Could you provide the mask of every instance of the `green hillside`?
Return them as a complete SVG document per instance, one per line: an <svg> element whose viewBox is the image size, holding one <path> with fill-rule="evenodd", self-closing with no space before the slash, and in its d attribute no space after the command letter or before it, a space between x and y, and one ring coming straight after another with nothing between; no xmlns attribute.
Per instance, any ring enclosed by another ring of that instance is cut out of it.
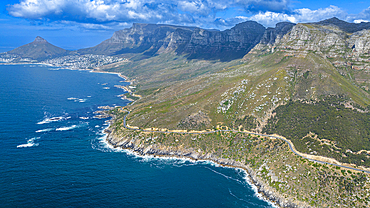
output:
<svg viewBox="0 0 370 208"><path fill-rule="evenodd" d="M305 56L286 56L282 51L264 55L248 54L245 59L231 62L189 61L184 58L174 55L170 56L160 56L128 63L115 69L136 79L137 86L136 93L145 96L133 105L128 107L131 113L127 120L131 125L143 128L156 127L160 128L196 130L216 128L218 125L230 128L281 134L292 140L299 150L307 153L316 151L318 155L333 157L343 162L364 161L356 164L370 165L369 161L364 153L359 156L345 151L349 149L353 151L370 150L369 134L363 132L370 117L368 113L361 113L350 108L345 108L342 104L365 110L370 103L369 94L359 87L351 83L346 77L341 75L327 60L313 53L309 53ZM339 102L334 99L327 99L333 95L341 96L341 102L338 107L339 115L346 119L353 119L330 123L331 131L322 132L314 131L318 138L340 143L342 150L336 153L323 150L321 146L303 146L301 139L316 128L333 115L325 111L317 103L325 102L328 107ZM296 120L290 120L293 112L296 117L303 116L305 111L313 112L325 115L320 122L312 121L314 126L292 126ZM289 108L292 104L305 106L303 113ZM357 129L348 130L345 126L354 123L358 125ZM357 135L351 139L347 138L351 132ZM353 148L351 141L361 141ZM344 151L347 157L341 156ZM279 126L273 126L278 121ZM342 133L335 129L341 129Z"/></svg>
<svg viewBox="0 0 370 208"><path fill-rule="evenodd" d="M192 60L174 53L165 53L150 57L140 54L131 54L128 62L104 70L119 72L129 77L135 89L133 93L143 96L125 109L130 111L126 120L129 125L142 129L149 128L190 131L197 130L234 129L281 135L290 140L298 151L314 156L323 156L360 167L370 168L370 73L369 58L370 30L362 30L352 34L342 30L330 21L322 23L289 25L280 25L286 32L283 36L275 35L275 41L266 38L241 59L225 62L214 60ZM335 207L339 204L366 207L370 199L363 194L369 190L363 175L338 167L317 164L301 158L291 152L287 144L278 140L254 137L245 133L226 132L194 135L157 132L152 133L129 130L122 127L125 113L118 110L114 112L116 119L112 129L118 139L117 144L126 142L138 149L163 151L199 153L205 157L209 156L241 162L257 172L257 176L283 197L294 198L295 202L316 207ZM346 31L353 24L345 24ZM273 34L281 34L282 29ZM338 199L335 203L332 198Z"/></svg>

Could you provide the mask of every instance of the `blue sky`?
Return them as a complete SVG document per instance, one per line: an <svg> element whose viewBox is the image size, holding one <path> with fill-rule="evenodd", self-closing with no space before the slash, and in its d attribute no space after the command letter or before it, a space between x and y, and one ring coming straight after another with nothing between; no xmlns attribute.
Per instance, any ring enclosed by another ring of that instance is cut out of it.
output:
<svg viewBox="0 0 370 208"><path fill-rule="evenodd" d="M53 44L63 48L71 50L93 46L110 37L114 31L129 27L135 22L148 23L157 23L196 26L204 28L212 28L222 30L230 28L240 22L251 20L257 21L267 27L273 27L277 22L288 21L296 23L303 22L315 22L335 16L349 22L355 22L370 21L370 2L362 0L349 1L345 0L328 1L322 0L304 0L298 1L288 0L167 0L2 0L0 4L0 52L7 51L24 44L31 42L37 36L43 37Z"/></svg>

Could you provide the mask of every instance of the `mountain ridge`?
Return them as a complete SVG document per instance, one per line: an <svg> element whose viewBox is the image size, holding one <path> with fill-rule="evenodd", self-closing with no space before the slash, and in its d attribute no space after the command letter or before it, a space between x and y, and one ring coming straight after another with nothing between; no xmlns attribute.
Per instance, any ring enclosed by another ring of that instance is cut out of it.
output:
<svg viewBox="0 0 370 208"><path fill-rule="evenodd" d="M310 23L312 24L325 25L334 25L338 27L342 30L348 33L352 33L357 32L361 30L368 29L370 29L370 22L353 23L349 23L345 21L341 20L336 17L332 17L334 18L331 18L314 23Z"/></svg>
<svg viewBox="0 0 370 208"><path fill-rule="evenodd" d="M83 54L87 53L111 55L117 55L125 53L142 53L151 56L165 52L170 52L174 51L179 55L185 54L190 59L219 59L227 61L234 59L241 58L260 41L260 39L264 32L265 28L257 22L251 21L236 24L233 28L227 30L221 31L210 30L193 27L174 26L168 25L146 24L134 24L131 28L127 28L123 30L116 31L111 38L94 47L77 51Z"/></svg>

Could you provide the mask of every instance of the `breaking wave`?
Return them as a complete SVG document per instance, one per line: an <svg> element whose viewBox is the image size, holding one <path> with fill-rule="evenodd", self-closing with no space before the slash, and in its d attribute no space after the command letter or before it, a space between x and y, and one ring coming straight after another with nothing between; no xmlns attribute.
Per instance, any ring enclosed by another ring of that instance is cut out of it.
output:
<svg viewBox="0 0 370 208"><path fill-rule="evenodd" d="M47 132L54 130L53 128L48 128L46 129L41 129L34 132L38 133Z"/></svg>
<svg viewBox="0 0 370 208"><path fill-rule="evenodd" d="M17 148L24 148L28 147L37 146L40 144L36 143L35 144L35 140L40 139L40 137L33 137L35 138L28 139L26 144L22 144L17 146Z"/></svg>
<svg viewBox="0 0 370 208"><path fill-rule="evenodd" d="M54 130L59 131L67 131L78 128L86 126L90 123L88 122L82 122L84 123L81 123L78 125L65 126L63 127L57 128Z"/></svg>
<svg viewBox="0 0 370 208"><path fill-rule="evenodd" d="M79 127L76 125L71 125L73 126L63 127L57 128L56 131L66 131L71 130Z"/></svg>
<svg viewBox="0 0 370 208"><path fill-rule="evenodd" d="M70 116L68 117L59 116L59 117L46 118L42 121L41 121L36 124L42 125L40 124L45 124L49 123L63 120L67 120L71 118Z"/></svg>
<svg viewBox="0 0 370 208"><path fill-rule="evenodd" d="M42 121L41 121L36 124L40 124L39 125L53 122L62 120L64 118L62 117L53 117L51 118L47 118Z"/></svg>

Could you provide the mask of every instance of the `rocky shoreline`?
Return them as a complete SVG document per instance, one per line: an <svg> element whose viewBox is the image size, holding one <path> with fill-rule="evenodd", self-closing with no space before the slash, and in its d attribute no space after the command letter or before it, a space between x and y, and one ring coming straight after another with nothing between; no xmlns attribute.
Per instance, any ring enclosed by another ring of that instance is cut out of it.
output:
<svg viewBox="0 0 370 208"><path fill-rule="evenodd" d="M183 149L180 147L168 147L160 144L156 144L145 146L140 143L141 139L124 138L120 138L116 136L114 130L108 127L105 131L107 134L106 141L109 146L113 148L123 149L128 150L140 156L168 157L195 160L193 161L204 160L209 161L220 165L226 167L241 169L245 171L249 179L248 181L251 185L255 187L257 193L260 194L263 199L269 202L278 207L296 208L299 207L311 207L307 205L293 199L288 199L275 192L274 190L258 178L256 173L253 169L246 165L239 162L227 159L220 158L211 154L207 153L200 153L195 150L191 149Z"/></svg>

